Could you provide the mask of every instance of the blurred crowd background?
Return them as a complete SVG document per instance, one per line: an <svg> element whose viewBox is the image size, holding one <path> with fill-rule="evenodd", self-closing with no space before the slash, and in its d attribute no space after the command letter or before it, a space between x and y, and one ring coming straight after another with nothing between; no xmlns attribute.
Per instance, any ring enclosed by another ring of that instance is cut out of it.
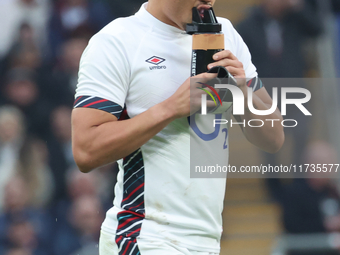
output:
<svg viewBox="0 0 340 255"><path fill-rule="evenodd" d="M113 188L116 178L116 165L110 165L89 174L82 174L77 168L73 159L71 145L71 124L70 120L73 103L80 57L91 36L117 17L129 15L137 11L143 1L89 0L1 0L0 4L0 160L0 255L44 255L97 254L100 227L106 212L112 205L113 197Z"/></svg>
<svg viewBox="0 0 340 255"><path fill-rule="evenodd" d="M106 211L112 205L114 185L116 181L117 168L115 164L109 165L88 174L82 174L77 168L73 159L71 147L71 115L80 57L90 37L112 20L135 13L144 1L139 0L39 0L0 0L0 7L0 255L73 255L98 254L98 242L100 227ZM218 15L230 18L250 49L255 64L261 77L270 78L316 78L322 76L322 71L313 52L319 39L328 31L324 19L325 9L332 17L333 26L338 26L337 13L340 8L340 1L294 0L217 0L215 11ZM280 233L308 234L313 233L338 233L340 229L340 190L335 182L329 178L284 181L277 179L270 179L260 184L266 191L265 201L279 206L281 223ZM337 163L337 152L327 136L318 137L318 141L310 142L309 126L311 122L299 115L298 111L290 111L292 116L287 117L301 120L298 128L287 130L292 142L289 159L291 163ZM279 164L279 157L261 153L261 162ZM244 182L231 183L230 188L255 184ZM228 245L223 248L221 254L228 254ZM339 59L335 50L334 63ZM236 218L243 213L236 210ZM239 189L238 194L247 191ZM235 254L245 254L237 250ZM228 231L223 237L228 238Z"/></svg>

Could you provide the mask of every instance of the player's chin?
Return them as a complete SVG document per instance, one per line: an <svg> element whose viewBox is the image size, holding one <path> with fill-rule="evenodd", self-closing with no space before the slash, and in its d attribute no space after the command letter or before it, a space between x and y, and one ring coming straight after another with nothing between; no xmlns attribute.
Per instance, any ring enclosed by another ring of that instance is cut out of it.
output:
<svg viewBox="0 0 340 255"><path fill-rule="evenodd" d="M193 14L192 7L187 9L186 10L182 15L181 19L183 23L184 27L185 28L186 28L186 24L192 23L192 18Z"/></svg>

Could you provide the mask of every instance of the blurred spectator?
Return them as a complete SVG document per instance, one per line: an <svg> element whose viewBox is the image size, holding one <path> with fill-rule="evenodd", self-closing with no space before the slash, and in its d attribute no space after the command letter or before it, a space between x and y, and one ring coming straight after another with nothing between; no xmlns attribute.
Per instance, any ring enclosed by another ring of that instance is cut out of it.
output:
<svg viewBox="0 0 340 255"><path fill-rule="evenodd" d="M63 197L58 200L53 212L58 220L58 222L65 222L67 217L66 213L74 202L79 198L83 196L91 196L98 197L98 179L96 173L91 172L86 174L80 172L76 166L75 168L69 169L64 178L67 180L66 186L67 184L66 190L67 194Z"/></svg>
<svg viewBox="0 0 340 255"><path fill-rule="evenodd" d="M5 77L13 70L30 70L34 75L34 79L38 87L40 92L44 92L46 87L48 88L51 81L51 72L52 68L51 64L47 64L42 57L43 54L36 44L34 40L34 36L32 27L25 22L20 29L20 35L17 41L15 41L9 52L5 58L0 63L0 83L2 91L4 85L2 85L6 82ZM39 93L39 97L43 97L43 93Z"/></svg>
<svg viewBox="0 0 340 255"><path fill-rule="evenodd" d="M68 194L71 201L74 201L79 198L83 196L93 196L97 197L98 195L98 185L99 187L98 179L96 173L91 172L86 174L80 172L78 168L75 168L70 171L69 171L67 176L68 184Z"/></svg>
<svg viewBox="0 0 340 255"><path fill-rule="evenodd" d="M34 40L41 50L46 47L47 39L47 25L50 14L49 0L7 0L5 1L0 1L0 25L1 23L0 38L1 43L0 46L0 59L4 57L8 52L14 43L17 38L20 26L24 23L28 24L33 29L34 35Z"/></svg>
<svg viewBox="0 0 340 255"><path fill-rule="evenodd" d="M77 36L89 38L110 22L113 18L109 8L102 1L90 0L60 0L55 3L54 13L51 20L50 29L50 44L52 48L52 52L53 56L58 55L58 51L65 40L71 37Z"/></svg>
<svg viewBox="0 0 340 255"><path fill-rule="evenodd" d="M7 75L7 79L3 91L4 98L3 100L5 104L10 104L14 105L20 109L24 114L26 118L27 132L41 138L46 138L47 136L49 124L48 117L50 113L51 107L50 103L44 99L39 97L40 92L36 80L35 73L28 69L24 69L19 68L11 70Z"/></svg>
<svg viewBox="0 0 340 255"><path fill-rule="evenodd" d="M40 68L42 60L41 57L41 51L37 45L34 36L34 32L32 27L28 23L23 23L20 28L18 37L12 44L8 53L3 59L0 59L0 76L4 76L7 72L9 70L13 68L25 68L33 70L37 70Z"/></svg>
<svg viewBox="0 0 340 255"><path fill-rule="evenodd" d="M318 14L315 0L263 0L263 4L258 7L254 7L249 17L239 24L237 29L247 45L252 55L252 60L257 69L260 77L265 78L301 78L305 76L306 70L306 65L303 53L303 49L306 38L318 36L322 30L320 18Z"/></svg>
<svg viewBox="0 0 340 255"><path fill-rule="evenodd" d="M329 164L333 164L337 163L336 150L327 143L322 141L318 141L309 145L304 152L304 164L314 164L316 169L318 163L322 167L326 164L327 169L326 173L309 172L307 179L295 179L292 183L284 185L280 180L276 179L274 188L276 197L282 206L283 210L283 223L285 230L289 233L311 233L340 231L340 192L335 181L332 178L332 174L335 174L336 166L333 167L331 172ZM310 170L314 167L310 166Z"/></svg>
<svg viewBox="0 0 340 255"><path fill-rule="evenodd" d="M115 161L115 163L109 164L100 168L96 169L96 174L98 179L98 183L100 183L101 184L97 187L98 193L103 205L104 211L108 211L112 206L114 198L114 188L117 181L117 176L119 169L118 170L118 165Z"/></svg>
<svg viewBox="0 0 340 255"><path fill-rule="evenodd" d="M37 240L36 234L34 230L34 228L30 222L23 219L19 219L21 220L13 221L8 228L7 240L9 248L10 247L12 247L24 249L28 251L32 251L32 252L37 249ZM37 252L34 253L37 254Z"/></svg>
<svg viewBox="0 0 340 255"><path fill-rule="evenodd" d="M35 70L39 67L41 63L41 59L40 52L34 40L34 36L32 27L24 22L20 29L20 34L19 38L13 45L9 54L9 68L25 68Z"/></svg>
<svg viewBox="0 0 340 255"><path fill-rule="evenodd" d="M4 194L5 196L4 206L4 210L5 214L7 214L11 216L14 215L19 215L26 210L26 209L29 205L29 200L28 189L25 183L24 179L16 175L8 182L5 188Z"/></svg>
<svg viewBox="0 0 340 255"><path fill-rule="evenodd" d="M53 71L53 73L44 83L43 91L48 98L56 105L63 104L73 107L75 89L77 84L79 65L80 59L83 52L89 41L85 38L78 37L80 38L72 38L64 42L62 46L62 50L60 55L58 64ZM52 76L53 81L50 80Z"/></svg>
<svg viewBox="0 0 340 255"><path fill-rule="evenodd" d="M316 38L322 31L322 23L317 8L317 2L314 0L263 0L261 5L253 8L250 15L236 27L238 31L249 48L252 56L252 60L257 69L258 74L262 78L276 78L271 80L264 80L267 91L272 94L272 87L277 87L279 91L283 87L289 86L294 87L304 87L303 80L293 79L276 79L279 78L304 78L307 68L303 48L308 38ZM293 128L285 128L285 134L287 138L292 137L293 145L289 150L290 154L284 158L291 158L291 163L298 165L301 164L301 155L306 145L308 139L309 121L302 112L292 105L287 106L287 115L282 117L286 119L295 119L299 124ZM263 152L265 159L265 163L274 166L279 165L283 162L278 162L281 152L275 155ZM271 193L275 198L275 190L272 190L278 180L267 179L267 184ZM300 96L293 93L289 95L289 98L296 98ZM280 97L277 104L280 109L281 102ZM287 143L290 139L286 139L285 146Z"/></svg>
<svg viewBox="0 0 340 255"><path fill-rule="evenodd" d="M16 174L16 169L19 156L19 152L24 138L24 117L22 113L17 108L10 106L2 106L0 109L0 213L3 209L4 191L5 187L10 179Z"/></svg>
<svg viewBox="0 0 340 255"><path fill-rule="evenodd" d="M7 255L33 255L32 252L26 249L18 248L14 248L7 250L8 251L4 254Z"/></svg>
<svg viewBox="0 0 340 255"><path fill-rule="evenodd" d="M50 234L50 221L46 214L42 211L31 207L29 203L29 190L24 180L21 177L17 176L10 180L5 189L5 208L4 212L0 217L0 250L4 254L6 250L13 249L22 249L26 250L34 255L44 255L50 254L49 250Z"/></svg>
<svg viewBox="0 0 340 255"><path fill-rule="evenodd" d="M292 183L284 184L279 179L273 180L277 183L272 182L272 185L275 185L275 193L283 209L283 226L287 233L298 234L306 234L332 232L340 232L340 191L334 175L337 175L336 166L332 166L332 172L329 164L334 164L338 163L337 158L337 154L334 148L328 143L322 141L318 141L309 145L304 152L303 163L308 164L314 164L316 170L318 164L325 171L324 163L328 171L320 173L316 172L309 172L306 179L295 179ZM312 255L339 254L337 251L327 253L323 251L308 251L307 253L302 251L296 251L288 253L291 255L303 255L307 254ZM309 170L313 169L313 166L309 166Z"/></svg>
<svg viewBox="0 0 340 255"><path fill-rule="evenodd" d="M103 218L103 212L101 204L98 198L94 196L88 196L87 195L76 198L73 202L68 212L68 220L66 224L60 226L60 227L55 238L55 242L54 249L55 255L88 254L94 255L98 254L98 245L100 229Z"/></svg>
<svg viewBox="0 0 340 255"><path fill-rule="evenodd" d="M23 143L20 149L17 167L17 173L24 178L28 189L29 202L31 206L43 207L49 202L52 196L54 189L54 182L52 174L50 169L48 166L48 152L45 143L40 140L32 138L26 138Z"/></svg>
<svg viewBox="0 0 340 255"><path fill-rule="evenodd" d="M49 200L53 191L53 181L50 169L48 168L47 161L47 150L45 144L39 140L27 137L25 133L25 126L22 113L16 108L12 106L4 106L0 108L0 197L0 213L2 209L4 188L11 177L18 174L24 178L29 189L29 198L32 205L41 206L45 205Z"/></svg>
<svg viewBox="0 0 340 255"><path fill-rule="evenodd" d="M55 188L55 192L54 199L53 203L59 200L63 200L67 197L66 180L66 173L68 169L75 167L75 163L73 157L71 143L71 114L72 108L68 106L60 106L54 109L50 117L51 127L52 132L48 140L47 144L50 157L49 158L49 164L53 174L54 178Z"/></svg>

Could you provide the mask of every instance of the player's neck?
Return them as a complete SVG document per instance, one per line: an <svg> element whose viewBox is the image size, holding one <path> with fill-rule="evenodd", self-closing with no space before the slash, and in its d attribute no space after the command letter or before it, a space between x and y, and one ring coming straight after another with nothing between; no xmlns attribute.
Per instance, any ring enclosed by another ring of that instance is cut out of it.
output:
<svg viewBox="0 0 340 255"><path fill-rule="evenodd" d="M146 6L146 10L152 15L159 20L164 23L175 27L181 29L183 29L168 17L164 11L166 8L162 5L162 1L160 0L149 0Z"/></svg>

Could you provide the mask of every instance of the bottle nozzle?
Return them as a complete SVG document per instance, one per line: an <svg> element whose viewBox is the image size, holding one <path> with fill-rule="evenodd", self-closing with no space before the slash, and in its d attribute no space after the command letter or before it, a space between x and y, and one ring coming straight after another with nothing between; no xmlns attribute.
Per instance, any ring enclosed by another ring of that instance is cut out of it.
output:
<svg viewBox="0 0 340 255"><path fill-rule="evenodd" d="M198 8L195 6L192 10L192 22L191 24L187 24L186 28L186 32L189 34L200 33L217 33L221 32L221 24L218 23L214 12L212 7L208 9L205 9L203 13L203 17L202 17Z"/></svg>
<svg viewBox="0 0 340 255"><path fill-rule="evenodd" d="M214 24L218 23L214 12L212 8L208 9L205 9L204 12L203 23L207 23Z"/></svg>

